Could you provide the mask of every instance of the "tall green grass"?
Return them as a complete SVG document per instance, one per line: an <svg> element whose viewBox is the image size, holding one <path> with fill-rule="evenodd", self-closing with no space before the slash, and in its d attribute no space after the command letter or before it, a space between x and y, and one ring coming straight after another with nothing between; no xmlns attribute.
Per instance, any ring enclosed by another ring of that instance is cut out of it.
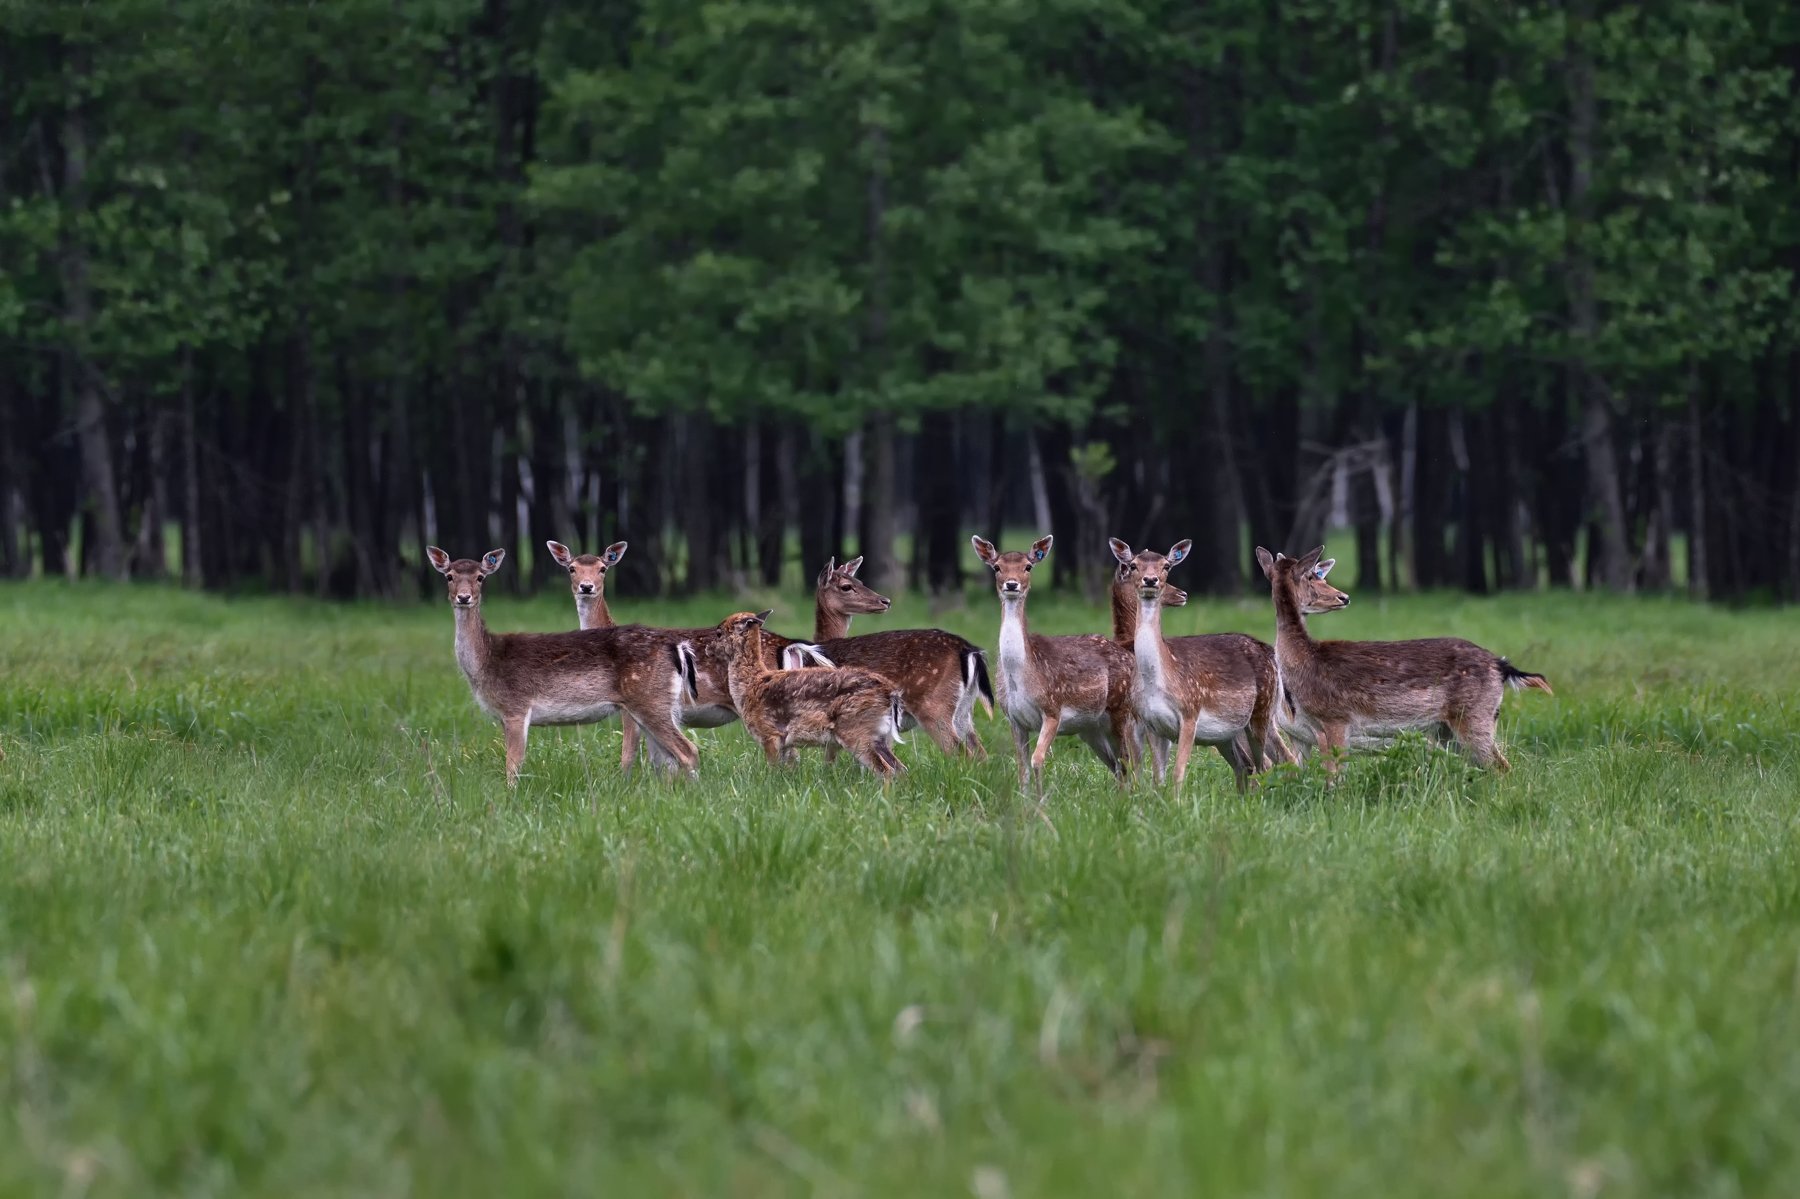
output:
<svg viewBox="0 0 1800 1199"><path fill-rule="evenodd" d="M1557 696L1509 696L1501 722L1514 773L1496 779L1416 740L1353 762L1333 791L1313 771L1285 772L1243 797L1216 756L1198 756L1185 794L1119 789L1076 741L1057 744L1045 806L1019 800L1006 730L982 721L993 761L948 762L918 736L901 751L913 770L885 794L846 760L771 773L737 727L702 735L699 783L619 778L617 726L534 730L522 786L505 791L499 731L475 710L453 662L445 605L398 608L214 599L165 590L31 584L0 592L0 1187L11 1192L242 1194L1495 1195L1792 1194L1800 1159L1800 641L1790 612L1725 613L1672 602L1568 596L1368 601L1314 624L1336 636L1466 635L1553 679ZM858 631L935 622L993 645L997 605L972 593L968 607L931 616L912 598ZM1273 628L1266 603L1194 604L1169 616L1171 631ZM572 606L489 597L494 628L566 628ZM752 601L614 605L624 619L700 625ZM1031 613L1041 631L1099 631L1103 613L1038 597ZM784 594L773 626L803 632L809 610Z"/></svg>

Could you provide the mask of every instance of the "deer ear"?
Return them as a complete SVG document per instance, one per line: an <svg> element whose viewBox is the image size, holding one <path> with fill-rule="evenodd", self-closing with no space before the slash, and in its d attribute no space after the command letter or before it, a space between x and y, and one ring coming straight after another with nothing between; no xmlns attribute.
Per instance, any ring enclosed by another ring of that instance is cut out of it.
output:
<svg viewBox="0 0 1800 1199"><path fill-rule="evenodd" d="M547 540L545 544L553 560L558 564L566 568L571 564L573 555L566 545L554 540Z"/></svg>
<svg viewBox="0 0 1800 1199"><path fill-rule="evenodd" d="M1335 565L1336 559L1325 559L1317 564L1314 569L1314 574L1316 578L1322 580L1326 578Z"/></svg>
<svg viewBox="0 0 1800 1199"><path fill-rule="evenodd" d="M998 555L994 545L978 535L973 535L970 542L978 556L983 562L991 565L996 559Z"/></svg>
<svg viewBox="0 0 1800 1199"><path fill-rule="evenodd" d="M628 548L628 541L620 541L614 543L606 548L602 555L603 562L609 567L617 563L625 554Z"/></svg>
<svg viewBox="0 0 1800 1199"><path fill-rule="evenodd" d="M1183 539L1172 547L1167 556L1168 560L1171 565L1184 561L1191 551L1192 545L1191 539Z"/></svg>
<svg viewBox="0 0 1800 1199"><path fill-rule="evenodd" d="M836 570L836 560L834 555L821 570L816 580L816 586L823 586L829 580Z"/></svg>
<svg viewBox="0 0 1800 1199"><path fill-rule="evenodd" d="M1115 537L1109 539L1109 546L1115 558L1120 565L1128 566L1134 561L1130 546L1122 540Z"/></svg>
<svg viewBox="0 0 1800 1199"><path fill-rule="evenodd" d="M1265 547L1257 546L1255 550L1256 560L1266 577L1272 580L1274 576L1275 558Z"/></svg>
<svg viewBox="0 0 1800 1199"><path fill-rule="evenodd" d="M507 552L503 549L494 549L485 554L480 563L479 572L483 577L498 570L505 558Z"/></svg>
<svg viewBox="0 0 1800 1199"><path fill-rule="evenodd" d="M1045 535L1044 537L1033 543L1028 555L1034 563L1042 561L1047 555L1052 547L1053 541L1053 535Z"/></svg>
<svg viewBox="0 0 1800 1199"><path fill-rule="evenodd" d="M759 625L765 623L767 619L772 613L773 608L764 610L760 613L756 614L755 619Z"/></svg>
<svg viewBox="0 0 1800 1199"><path fill-rule="evenodd" d="M841 569L842 573L855 577L864 560L863 555L858 555L857 557L845 563Z"/></svg>
<svg viewBox="0 0 1800 1199"><path fill-rule="evenodd" d="M440 573L447 573L451 560L446 552L435 546L426 546L426 554L430 565Z"/></svg>
<svg viewBox="0 0 1800 1199"><path fill-rule="evenodd" d="M1325 550L1322 545L1304 555L1299 560L1299 569L1303 574L1311 571L1319 560Z"/></svg>

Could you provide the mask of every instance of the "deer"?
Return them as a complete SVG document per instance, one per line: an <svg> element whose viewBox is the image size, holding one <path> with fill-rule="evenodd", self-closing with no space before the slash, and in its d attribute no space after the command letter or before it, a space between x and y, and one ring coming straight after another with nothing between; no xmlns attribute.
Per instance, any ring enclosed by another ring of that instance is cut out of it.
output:
<svg viewBox="0 0 1800 1199"><path fill-rule="evenodd" d="M507 783L516 786L531 725L568 725L596 722L623 711L689 776L697 774L697 751L680 733L674 721L683 685L678 662L659 632L633 625L567 632L493 634L487 629L481 613L482 582L502 565L506 551L493 549L478 559L452 559L441 548L427 546L429 564L445 578L455 618L455 656L479 706L499 720L505 733Z"/></svg>
<svg viewBox="0 0 1800 1199"><path fill-rule="evenodd" d="M1131 555L1129 545L1114 537L1109 542L1122 575L1136 580L1138 608L1133 644L1136 667L1131 698L1140 727L1175 744L1174 787L1181 788L1195 741L1214 746L1231 767L1240 793L1247 788L1249 776L1273 760L1292 760L1276 726L1279 688L1271 647L1245 634L1225 633L1165 638L1160 623L1169 569L1188 558L1192 541L1179 541L1164 555L1148 549Z"/></svg>
<svg viewBox="0 0 1800 1199"><path fill-rule="evenodd" d="M729 651L728 681L733 703L748 731L763 747L770 765L781 763L798 744L842 747L885 781L906 769L891 748L898 739L903 709L901 693L893 682L875 673L852 667L782 670L769 668L762 630L772 609L760 613L740 612L726 618L715 631ZM680 646L684 670L696 660L696 650L690 641Z"/></svg>
<svg viewBox="0 0 1800 1199"><path fill-rule="evenodd" d="M821 653L840 666L853 666L879 673L898 685L904 697L905 729L922 728L943 753L985 760L987 752L973 725L973 710L978 701L992 714L994 697L983 650L966 639L940 629L887 630L855 637L849 635L850 621L855 614L887 612L892 603L855 577L863 561L861 555L839 566L833 557L816 579L814 643Z"/></svg>
<svg viewBox="0 0 1800 1199"><path fill-rule="evenodd" d="M605 580L607 572L621 560L628 548L628 542L622 540L609 545L599 555L576 555L563 543L548 539L545 543L552 560L568 572L580 629L614 627L614 622L605 599ZM634 721L622 720L621 769L628 774L632 771L642 733ZM662 756L652 743L651 757L664 767L674 766L673 760Z"/></svg>
<svg viewBox="0 0 1800 1199"><path fill-rule="evenodd" d="M1113 640L1129 649L1134 646L1138 615L1136 592L1136 577L1125 560L1121 559L1116 569L1110 591ZM1138 728L1138 753L1141 760L1145 747L1149 748L1156 782L1161 783L1166 771L1169 742L1150 733L1140 724ZM1186 592L1170 584L1164 587L1163 604L1169 607L1185 606L1188 597ZM1124 554L1130 555L1129 546L1117 539L1111 539L1117 557L1122 546Z"/></svg>
<svg viewBox="0 0 1800 1199"><path fill-rule="evenodd" d="M1049 636L1030 633L1025 615L1033 568L1048 556L1054 539L1046 534L1025 551L999 552L993 544L976 535L970 539L977 555L992 572L1002 610L997 697L1013 733L1021 791L1032 779L1041 798L1045 760L1057 735L1073 735L1083 740L1123 784L1135 754L1135 722L1131 696L1135 662L1131 650L1101 636ZM1034 729L1038 738L1028 757L1028 741Z"/></svg>
<svg viewBox="0 0 1800 1199"><path fill-rule="evenodd" d="M1351 597L1327 583L1319 570L1323 545L1296 559L1258 546L1255 556L1270 584L1277 625L1275 649L1284 702L1291 703L1293 724L1310 733L1334 778L1348 749L1382 746L1404 731L1423 731L1441 743L1453 738L1476 765L1505 773L1511 764L1496 743L1496 724L1506 688L1553 691L1544 675L1517 669L1507 659L1462 638L1440 638L1387 642L1314 640L1306 627L1305 616L1347 608Z"/></svg>
<svg viewBox="0 0 1800 1199"><path fill-rule="evenodd" d="M549 539L545 544L554 562L569 573L580 629L611 627L615 623L606 604L605 585L607 572L621 560L628 548L628 542L622 540L609 545L598 555L575 555L565 544Z"/></svg>

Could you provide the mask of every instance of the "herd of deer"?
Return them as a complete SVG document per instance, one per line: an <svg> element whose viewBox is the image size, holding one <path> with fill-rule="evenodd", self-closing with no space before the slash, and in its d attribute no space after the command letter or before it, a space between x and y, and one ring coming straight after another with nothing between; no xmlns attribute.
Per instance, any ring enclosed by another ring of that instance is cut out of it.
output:
<svg viewBox="0 0 1800 1199"><path fill-rule="evenodd" d="M1182 784L1195 741L1216 747L1243 789L1253 774L1299 758L1295 748L1316 750L1333 774L1346 750L1384 746L1406 730L1457 743L1479 766L1508 769L1494 736L1505 687L1551 689L1547 681L1466 640L1447 638L1386 642L1320 641L1310 636L1304 617L1346 608L1350 597L1325 581L1336 560L1321 560L1323 546L1296 559L1256 548L1277 612L1275 645L1238 633L1164 637L1161 608L1187 602L1167 575L1191 550L1184 540L1164 555L1113 539L1112 636L1032 634L1025 614L1033 567L1047 558L1053 539L1047 535L1022 552L1002 553L982 537L971 538L977 556L992 571L1002 610L996 687L990 684L984 651L964 638L933 628L848 636L852 616L887 611L891 602L855 578L863 559L828 563L817 578L813 640L782 637L764 627L770 611L735 613L713 628L673 629L614 624L605 599L605 577L628 549L621 540L597 555L576 555L558 541L547 542L552 559L569 574L580 630L555 633L490 634L480 612L482 581L502 565L505 550L458 561L428 546L430 564L446 578L455 618L455 652L476 699L505 729L507 782L516 782L531 725L581 724L623 716L622 769L630 771L640 748L661 768L694 775L699 753L682 728L714 728L740 718L773 764L791 760L798 745L821 745L829 758L842 748L885 780L906 768L892 750L904 729L921 728L946 754L987 757L972 720L976 703L1002 710L1013 732L1021 788L1032 782L1041 795L1045 760L1056 736L1079 736L1123 783L1147 747L1160 783L1173 745L1173 781Z"/></svg>

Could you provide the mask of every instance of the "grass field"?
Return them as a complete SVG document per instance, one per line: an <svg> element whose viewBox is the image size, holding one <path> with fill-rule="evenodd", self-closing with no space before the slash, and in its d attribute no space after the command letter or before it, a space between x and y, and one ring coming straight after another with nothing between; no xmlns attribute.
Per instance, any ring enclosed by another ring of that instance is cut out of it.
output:
<svg viewBox="0 0 1800 1199"><path fill-rule="evenodd" d="M522 786L505 792L499 731L475 710L453 662L448 610L205 598L166 590L33 583L0 590L0 1192L59 1194L1120 1195L1779 1195L1800 1189L1800 631L1792 611L1720 612L1674 602L1562 596L1368 601L1314 624L1339 636L1467 635L1552 678L1557 696L1509 696L1501 730L1516 770L1496 780L1418 742L1354 762L1329 794L1316 772L1284 775L1242 798L1216 755L1200 758L1183 796L1120 790L1074 740L1058 743L1044 810L1015 798L1009 739L999 721L980 723L995 758L983 767L945 761L919 736L901 750L913 770L886 795L847 761L771 774L738 727L702 735L699 783L618 778L618 727L534 731ZM1268 603L1195 604L1168 617L1170 632L1231 628L1272 635ZM495 596L485 606L497 630L571 625L567 600ZM620 618L707 624L743 603L619 603ZM993 645L998 605L977 593L936 622ZM1039 631L1099 631L1103 613L1033 598ZM932 622L912 599L858 631ZM781 595L773 628L805 631L809 608Z"/></svg>

